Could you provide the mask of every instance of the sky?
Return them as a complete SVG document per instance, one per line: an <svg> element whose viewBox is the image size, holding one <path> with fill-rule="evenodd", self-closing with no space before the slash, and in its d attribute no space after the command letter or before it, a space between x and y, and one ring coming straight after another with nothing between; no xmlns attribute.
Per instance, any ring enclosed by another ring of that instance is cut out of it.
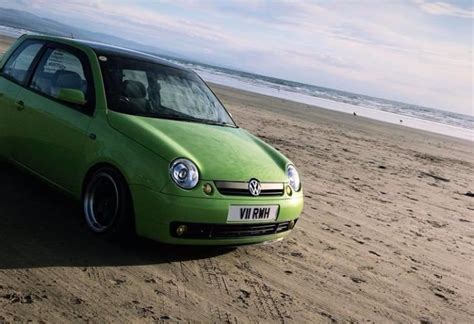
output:
<svg viewBox="0 0 474 324"><path fill-rule="evenodd" d="M204 0L136 1L110 0L72 1L38 0L0 0L0 6L23 10L88 30L111 34L173 52L185 58L230 68L326 87L452 111L474 116L473 94L474 90L473 50L474 6L472 1L391 0L355 1L276 1L254 0L224 1Z"/></svg>

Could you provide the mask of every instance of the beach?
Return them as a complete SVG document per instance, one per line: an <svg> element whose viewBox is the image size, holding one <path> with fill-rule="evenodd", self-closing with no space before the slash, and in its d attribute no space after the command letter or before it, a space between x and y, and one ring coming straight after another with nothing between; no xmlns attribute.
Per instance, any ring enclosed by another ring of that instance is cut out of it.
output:
<svg viewBox="0 0 474 324"><path fill-rule="evenodd" d="M0 35L0 58L2 53L3 54L10 46L15 39L11 37Z"/></svg>
<svg viewBox="0 0 474 324"><path fill-rule="evenodd" d="M4 162L0 166L0 321L42 321L53 322L76 321L215 322L219 323L262 322L308 323L323 322L409 322L427 323L474 322L474 146L472 142L263 95L212 84L212 88L232 114L238 124L278 149L294 162L302 178L305 196L305 208L294 231L285 240L271 244L231 248L197 248L164 246L144 239L125 246L105 241L90 234L82 220L81 208L76 202ZM1 37L0 43L5 47L9 40Z"/></svg>

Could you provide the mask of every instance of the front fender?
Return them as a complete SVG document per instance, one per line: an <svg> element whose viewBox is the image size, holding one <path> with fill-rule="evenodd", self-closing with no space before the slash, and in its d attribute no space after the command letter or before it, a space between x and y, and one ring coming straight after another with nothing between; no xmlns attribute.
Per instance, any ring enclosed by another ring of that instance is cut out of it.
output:
<svg viewBox="0 0 474 324"><path fill-rule="evenodd" d="M82 180L94 166L105 163L113 166L120 171L129 185L141 185L155 191L161 191L169 180L168 171L169 161L166 161L158 155L126 136L115 130L109 125L105 116L106 111L101 111L91 123L88 133L95 135L95 140L89 139L85 147L85 161ZM74 192L79 198L82 192L82 182L77 184Z"/></svg>

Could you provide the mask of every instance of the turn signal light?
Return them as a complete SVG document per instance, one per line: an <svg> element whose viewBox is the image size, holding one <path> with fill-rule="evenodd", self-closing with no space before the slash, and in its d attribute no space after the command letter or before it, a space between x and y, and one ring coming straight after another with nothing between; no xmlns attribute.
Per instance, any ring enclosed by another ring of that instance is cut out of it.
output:
<svg viewBox="0 0 474 324"><path fill-rule="evenodd" d="M203 190L205 194L210 195L213 193L213 188L211 184L207 183L203 186Z"/></svg>
<svg viewBox="0 0 474 324"><path fill-rule="evenodd" d="M287 185L286 188L286 192L288 196L291 196L293 191L292 190L291 186Z"/></svg>
<svg viewBox="0 0 474 324"><path fill-rule="evenodd" d="M293 229L295 225L295 221L293 220L289 222L288 227L291 231Z"/></svg>

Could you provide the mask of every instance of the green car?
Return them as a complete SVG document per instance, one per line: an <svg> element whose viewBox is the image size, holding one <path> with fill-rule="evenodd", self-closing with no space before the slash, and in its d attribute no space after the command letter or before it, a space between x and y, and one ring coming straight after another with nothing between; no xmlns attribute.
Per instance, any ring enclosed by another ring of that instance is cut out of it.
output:
<svg viewBox="0 0 474 324"><path fill-rule="evenodd" d="M294 227L303 207L303 193L298 173L291 161L270 146L236 125L222 104L196 73L147 54L96 43L53 37L30 35L20 37L2 58L0 65L0 156L28 171L82 202L86 224L93 232L106 237L121 237L132 233L165 243L201 245L236 245L278 240L289 234Z"/></svg>

